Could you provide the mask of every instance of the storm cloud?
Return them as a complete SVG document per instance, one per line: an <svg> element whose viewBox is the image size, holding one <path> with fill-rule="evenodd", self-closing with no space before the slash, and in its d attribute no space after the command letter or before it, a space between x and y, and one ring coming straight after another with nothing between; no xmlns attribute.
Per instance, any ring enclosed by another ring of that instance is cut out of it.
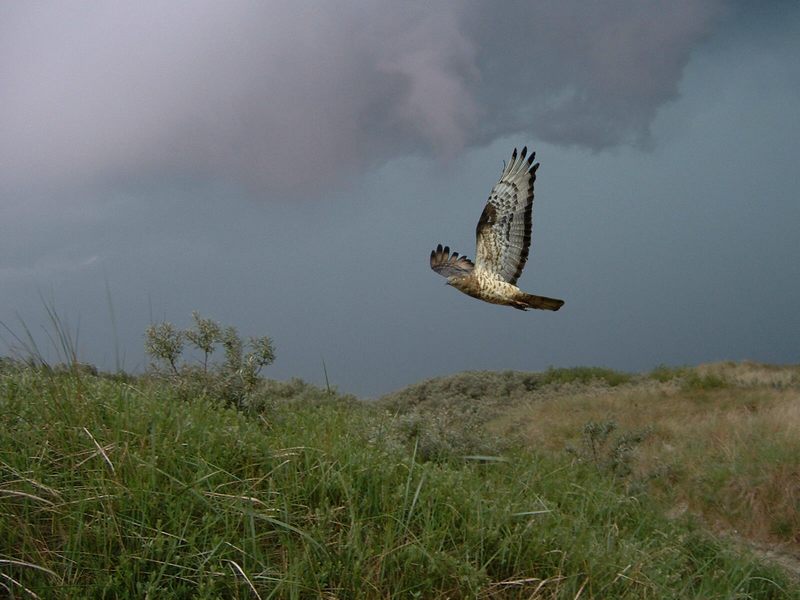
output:
<svg viewBox="0 0 800 600"><path fill-rule="evenodd" d="M471 146L484 145L502 135L521 131L556 144L572 144L597 150L617 144L646 142L653 117L660 106L677 96L681 74L694 48L711 33L722 12L717 0L688 0L644 5L636 0L587 3L576 0L497 3L295 2L198 2L4 4L0 11L0 183L5 191L22 192L44 188L85 190L156 178L206 178L235 182L259 198L318 197L327 189L391 158L415 153L447 160Z"/></svg>
<svg viewBox="0 0 800 600"><path fill-rule="evenodd" d="M800 6L796 1L680 0L669 2L551 0L447 3L337 2L6 2L0 3L0 353L16 350L3 325L32 332L49 360L59 360L43 303L74 327L79 358L105 369L144 370L143 333L149 323L164 319L185 328L194 309L247 335L272 335L278 358L265 375L326 383L323 359L332 385L371 397L421 379L463 370L540 370L552 366L596 365L628 370L720 360L798 361L800 265L797 165L800 141ZM428 253L440 242L474 258L475 224L505 159L522 144L538 152L532 250L519 287L567 301L559 313L523 312L487 305L452 291L428 267Z"/></svg>

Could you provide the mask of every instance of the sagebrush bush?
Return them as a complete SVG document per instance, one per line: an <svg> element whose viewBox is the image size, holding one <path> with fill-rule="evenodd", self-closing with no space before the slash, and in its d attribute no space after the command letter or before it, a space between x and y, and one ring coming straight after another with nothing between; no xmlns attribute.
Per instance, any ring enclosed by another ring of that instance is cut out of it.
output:
<svg viewBox="0 0 800 600"><path fill-rule="evenodd" d="M249 408L255 392L262 380L260 376L261 370L275 361L275 350L273 340L267 336L253 337L243 340L233 326L223 327L212 320L201 317L197 311L192 311L194 327L183 330L176 329L169 321L150 325L145 332L145 350L154 360L151 366L153 374L174 376L181 397L189 398L202 394L209 395L241 409ZM203 355L199 366L186 361L180 362L187 341ZM218 345L224 348L224 361L217 363L211 362Z"/></svg>
<svg viewBox="0 0 800 600"><path fill-rule="evenodd" d="M490 434L477 419L464 416L446 409L441 409L436 411L412 412L401 414L384 413L384 418L376 421L373 425L368 436L371 441L392 449L402 449L407 452L413 449L418 460L422 462L439 462L453 460L463 460L465 456L501 454L512 446L511 442Z"/></svg>

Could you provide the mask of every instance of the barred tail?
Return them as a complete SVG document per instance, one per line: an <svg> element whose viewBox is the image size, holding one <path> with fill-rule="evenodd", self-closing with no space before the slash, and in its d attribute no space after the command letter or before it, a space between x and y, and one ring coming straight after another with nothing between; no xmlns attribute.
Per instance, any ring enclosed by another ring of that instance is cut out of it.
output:
<svg viewBox="0 0 800 600"><path fill-rule="evenodd" d="M564 303L564 300L523 293L519 299L522 306L517 307L523 309L530 308L555 311L559 310Z"/></svg>

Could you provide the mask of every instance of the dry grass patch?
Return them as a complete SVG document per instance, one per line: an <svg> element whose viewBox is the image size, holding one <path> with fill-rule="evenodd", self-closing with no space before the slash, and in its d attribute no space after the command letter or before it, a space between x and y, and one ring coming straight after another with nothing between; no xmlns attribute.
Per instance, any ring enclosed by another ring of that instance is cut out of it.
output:
<svg viewBox="0 0 800 600"><path fill-rule="evenodd" d="M698 366L695 370L701 375L711 375L719 377L732 385L745 386L759 386L779 388L795 387L800 386L800 366L781 366L747 361L743 362L728 362L712 363Z"/></svg>
<svg viewBox="0 0 800 600"><path fill-rule="evenodd" d="M621 433L649 429L651 433L635 450L632 473L640 481L649 480L649 489L677 512L689 509L720 530L731 529L754 540L793 544L800 552L800 391L795 385L797 369L779 369L747 364L740 367L725 364L711 365L679 374L680 380L652 381L609 389L592 389L516 404L488 425L498 435L517 435L529 446L556 452L580 441L585 424L613 421Z"/></svg>

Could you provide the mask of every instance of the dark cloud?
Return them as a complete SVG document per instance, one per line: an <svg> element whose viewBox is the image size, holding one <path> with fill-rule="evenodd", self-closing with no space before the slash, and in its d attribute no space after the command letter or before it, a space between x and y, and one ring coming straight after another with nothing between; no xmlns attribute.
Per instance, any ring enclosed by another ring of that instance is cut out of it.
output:
<svg viewBox="0 0 800 600"><path fill-rule="evenodd" d="M478 64L484 81L478 93L484 108L483 133L489 140L506 133L529 131L539 138L558 144L574 144L598 149L619 144L646 141L652 121L659 107L676 97L683 70L696 46L710 34L721 13L720 2L688 0L666 3L645 3L620 0L587 3L580 0L547 0L535 3L519 0L499 11L489 3L476 3L478 9L470 24L472 36L482 41Z"/></svg>
<svg viewBox="0 0 800 600"><path fill-rule="evenodd" d="M465 369L538 369L585 364L636 370L722 359L798 362L800 259L796 237L798 132L800 128L800 11L796 2L755 3L678 0L672 3L545 1L525 3L223 3L201 0L169 3L0 3L0 321L17 327L20 318L46 348L48 319L41 305L49 299L80 333L79 356L104 368L144 368L143 331L153 318L187 326L193 309L249 334L274 336L279 355L268 376L324 382L323 358L332 384L363 394L377 394L422 378ZM532 252L520 284L527 291L564 298L568 304L556 314L522 313L480 303L450 290L427 267L428 252L439 241L473 257L474 228L487 194L512 146L528 143L538 151L539 169ZM316 202L262 201L314 197Z"/></svg>
<svg viewBox="0 0 800 600"><path fill-rule="evenodd" d="M26 3L4 4L0 28L0 173L6 189L92 187L149 177L204 177L234 181L263 196L318 195L329 183L343 180L378 161L413 151L451 157L470 144L484 144L505 133L525 131L548 141L599 148L644 139L657 108L675 96L682 71L693 48L711 31L718 13L717 0L690 0L646 6L635 0L588 3L572 0L531 2L412 5L384 1L299 4L287 1L223 3L209 1L39 5Z"/></svg>

